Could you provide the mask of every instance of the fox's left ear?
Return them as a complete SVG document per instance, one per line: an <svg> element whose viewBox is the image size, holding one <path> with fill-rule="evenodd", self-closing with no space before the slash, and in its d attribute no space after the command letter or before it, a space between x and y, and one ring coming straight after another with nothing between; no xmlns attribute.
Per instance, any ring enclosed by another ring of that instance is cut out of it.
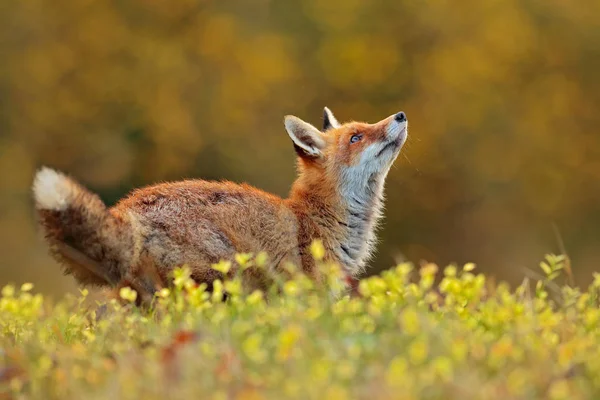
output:
<svg viewBox="0 0 600 400"><path fill-rule="evenodd" d="M324 107L324 111L323 130L324 132L330 129L335 129L341 126L340 125L340 124L335 117L331 111L328 107Z"/></svg>
<svg viewBox="0 0 600 400"><path fill-rule="evenodd" d="M294 143L297 153L301 156L314 158L323 156L321 151L325 148L326 144L325 140L321 132L314 126L294 116L289 115L285 117L285 126L288 134Z"/></svg>

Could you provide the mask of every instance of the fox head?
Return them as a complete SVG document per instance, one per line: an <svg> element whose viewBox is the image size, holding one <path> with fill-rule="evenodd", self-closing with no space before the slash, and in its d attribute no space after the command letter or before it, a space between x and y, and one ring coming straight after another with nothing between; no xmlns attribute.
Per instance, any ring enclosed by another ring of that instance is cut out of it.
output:
<svg viewBox="0 0 600 400"><path fill-rule="evenodd" d="M323 131L320 131L312 125L294 116L285 116L285 126L298 155L299 175L292 188L291 197L300 202L308 214L327 230L332 232L329 246L349 274L354 275L363 270L374 249L376 227L381 214L385 179L407 138L407 117L402 111L373 124L358 122L339 123L328 108L325 107Z"/></svg>
<svg viewBox="0 0 600 400"><path fill-rule="evenodd" d="M323 132L312 125L294 116L285 116L285 126L297 152L299 161L299 181L313 187L321 185L333 185L340 195L352 206L359 208L373 206L373 196L381 198L384 181L386 176L407 138L408 121L404 112L400 112L373 124L361 122L351 122L340 124L329 109L325 107Z"/></svg>

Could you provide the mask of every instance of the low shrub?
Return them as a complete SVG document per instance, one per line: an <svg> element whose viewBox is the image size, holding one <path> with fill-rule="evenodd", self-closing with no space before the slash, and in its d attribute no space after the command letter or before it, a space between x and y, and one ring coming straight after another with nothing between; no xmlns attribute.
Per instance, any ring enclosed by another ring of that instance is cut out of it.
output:
<svg viewBox="0 0 600 400"><path fill-rule="evenodd" d="M599 294L600 274L585 291L557 282L565 265L565 257L550 255L541 265L544 278L532 283L527 280L514 289L503 283L492 284L470 264L459 267L453 264L439 271L437 266L402 264L359 282L359 296L334 293L341 289L337 266L320 262L318 266L328 272L328 290L293 270L289 279L275 283L271 291L244 293L239 275L214 283L212 292L192 281L185 266L174 271L172 287L158 292L149 310L134 306L137 294L128 287L120 291L121 299L88 305L86 289L78 296L68 296L53 304L39 294L32 294L32 284L3 287L0 302L0 391L5 398L84 399L116 398L225 399L532 399L536 398L565 399L600 398ZM236 269L261 268L264 254L237 256ZM224 262L214 266L220 270L229 269L232 264ZM315 257L322 256L316 245Z"/></svg>

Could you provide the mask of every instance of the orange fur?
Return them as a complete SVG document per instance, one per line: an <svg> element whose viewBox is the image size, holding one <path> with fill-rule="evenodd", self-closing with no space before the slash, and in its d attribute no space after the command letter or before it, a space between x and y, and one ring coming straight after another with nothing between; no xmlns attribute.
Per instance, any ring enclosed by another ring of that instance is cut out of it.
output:
<svg viewBox="0 0 600 400"><path fill-rule="evenodd" d="M158 184L135 190L111 208L106 208L99 198L71 179L53 171L40 172L34 185L37 207L53 254L81 284L104 285L116 288L128 285L146 295L163 286L173 268L185 264L191 268L193 279L209 285L221 275L210 267L222 259L232 259L235 253L264 251L270 256L266 275L251 269L245 272L244 283L250 288L266 288L270 281L269 273L280 273L284 264L289 262L301 267L306 274L316 280L322 279L308 250L313 239L321 239L326 249L326 259L339 263L349 276L357 275L368 257L369 249L380 212L383 182L406 137L405 130L397 134L405 122L399 122L398 114L376 124L350 123L322 132L295 117L286 118L286 126L298 153L298 176L287 199L283 199L245 184L192 180ZM356 143L351 142L352 135L362 135Z"/></svg>

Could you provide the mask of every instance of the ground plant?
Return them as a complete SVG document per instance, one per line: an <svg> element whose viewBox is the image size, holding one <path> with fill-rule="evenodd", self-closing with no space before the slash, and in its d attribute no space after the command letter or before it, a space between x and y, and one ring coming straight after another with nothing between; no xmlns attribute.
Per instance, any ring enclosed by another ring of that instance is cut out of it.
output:
<svg viewBox="0 0 600 400"><path fill-rule="evenodd" d="M174 271L171 288L160 290L149 308L136 307L137 292L127 287L120 289L117 299L90 303L88 290L53 302L36 293L31 284L4 286L0 300L0 398L13 399L192 399L539 399L583 399L600 398L599 274L585 291L569 282L570 265L566 256L548 255L540 265L539 279L526 279L517 287L491 281L472 264L446 266L401 264L360 281L356 296L343 292L338 266L323 262L323 247L316 241L312 247L313 256L327 273L327 282L315 283L289 265L286 278L277 278L269 291L244 292L239 275L246 269L264 266L266 254L238 254L233 262L222 261L212 267L228 277L215 282L211 292L191 279L186 265Z"/></svg>

